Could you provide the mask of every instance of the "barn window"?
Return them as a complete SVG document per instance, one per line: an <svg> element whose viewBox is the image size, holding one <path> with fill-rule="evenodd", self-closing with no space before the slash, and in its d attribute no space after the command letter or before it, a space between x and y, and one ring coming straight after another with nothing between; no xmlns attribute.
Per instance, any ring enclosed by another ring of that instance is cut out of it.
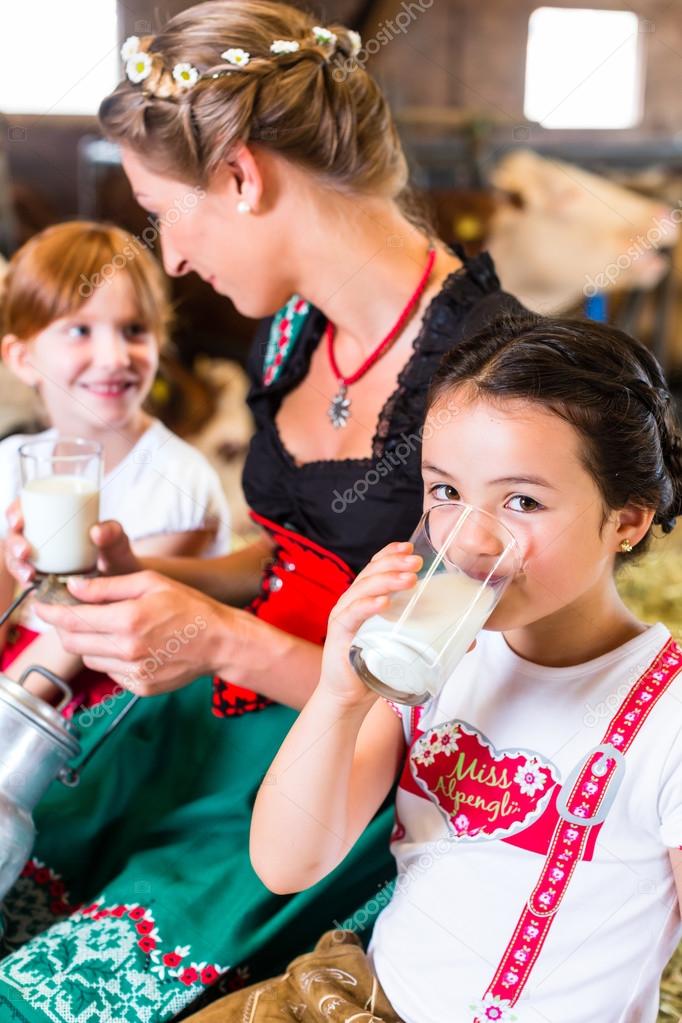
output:
<svg viewBox="0 0 682 1023"><path fill-rule="evenodd" d="M537 121L546 128L599 129L619 129L632 127L641 121L643 105L643 40L649 23L640 20L636 14L626 11L540 7L530 16L527 49L524 113L529 120Z"/></svg>
<svg viewBox="0 0 682 1023"><path fill-rule="evenodd" d="M94 114L102 97L112 89L119 79L121 68L117 42L116 0L21 0L15 3L0 3L0 39L4 41L0 90L0 110L6 113L55 115L72 114Z"/></svg>

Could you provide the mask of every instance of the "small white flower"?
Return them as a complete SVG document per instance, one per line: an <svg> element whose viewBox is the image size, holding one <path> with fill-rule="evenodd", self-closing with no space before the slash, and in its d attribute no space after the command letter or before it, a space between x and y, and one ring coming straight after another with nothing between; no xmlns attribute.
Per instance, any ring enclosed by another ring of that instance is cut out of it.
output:
<svg viewBox="0 0 682 1023"><path fill-rule="evenodd" d="M531 797L535 796L537 790L542 791L545 787L547 779L546 778L536 761L532 759L527 759L524 765L519 765L514 777L514 781L519 787L523 794Z"/></svg>
<svg viewBox="0 0 682 1023"><path fill-rule="evenodd" d="M185 88L191 87L199 78L199 71L189 63L183 62L177 64L173 67L172 74L174 80L180 85Z"/></svg>
<svg viewBox="0 0 682 1023"><path fill-rule="evenodd" d="M274 40L270 47L271 52L278 55L283 54L296 53L300 48L300 42L293 40Z"/></svg>
<svg viewBox="0 0 682 1023"><path fill-rule="evenodd" d="M250 62L250 53L240 48L229 48L220 55L226 61L236 67L245 67Z"/></svg>
<svg viewBox="0 0 682 1023"><path fill-rule="evenodd" d="M469 1008L475 1012L482 1023L508 1023L517 1019L516 1015L512 1014L510 1010L510 1004L508 1000L504 1000L494 995L490 995L485 997L480 1001L470 1005Z"/></svg>
<svg viewBox="0 0 682 1023"><path fill-rule="evenodd" d="M142 52L138 52L129 58L126 64L126 74L129 80L136 84L142 81L148 77L152 68L152 60L149 54Z"/></svg>
<svg viewBox="0 0 682 1023"><path fill-rule="evenodd" d="M354 30L348 30L347 34L351 42L351 56L356 57L362 48L362 40L360 35L361 34Z"/></svg>
<svg viewBox="0 0 682 1023"><path fill-rule="evenodd" d="M318 45L331 46L335 46L337 42L337 35L328 29L320 26L314 26L312 31Z"/></svg>
<svg viewBox="0 0 682 1023"><path fill-rule="evenodd" d="M122 60L126 62L139 52L139 45L140 41L138 36L129 36L124 42L121 48L120 52Z"/></svg>

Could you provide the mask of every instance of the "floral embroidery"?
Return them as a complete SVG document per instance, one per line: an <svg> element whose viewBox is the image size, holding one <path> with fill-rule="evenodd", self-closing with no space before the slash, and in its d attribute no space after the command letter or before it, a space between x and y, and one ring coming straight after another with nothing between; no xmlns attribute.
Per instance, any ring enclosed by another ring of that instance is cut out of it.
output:
<svg viewBox="0 0 682 1023"><path fill-rule="evenodd" d="M430 766L434 761L437 754L443 754L447 757L458 750L458 727L450 723L431 729L427 734L429 738L415 746L414 763Z"/></svg>
<svg viewBox="0 0 682 1023"><path fill-rule="evenodd" d="M289 301L275 316L273 320L267 344L263 367L263 382L267 386L273 383L279 375L285 363L286 359L299 337L306 318L310 310L310 305L298 295L294 295Z"/></svg>
<svg viewBox="0 0 682 1023"><path fill-rule="evenodd" d="M516 771L514 778L515 783L520 787L522 794L530 796L534 796L536 792L544 789L547 780L546 776L541 770L536 760L532 759L528 759L524 765L519 765Z"/></svg>
<svg viewBox="0 0 682 1023"><path fill-rule="evenodd" d="M19 992L26 1003L53 1023L88 1019L86 1023L108 1023L112 1020L159 1021L172 1019L206 987L216 982L227 969L219 964L192 961L190 945L166 949L150 908L133 903L107 905L103 897L86 906L71 906L62 878L36 859L30 860L2 908L9 928L4 943L11 952L0 964L0 981ZM23 916L21 934L15 922Z"/></svg>
<svg viewBox="0 0 682 1023"><path fill-rule="evenodd" d="M476 1014L476 1018L483 1023L512 1023L518 1018L511 1011L510 1001L501 999L497 996L487 996L480 1001L470 1005L470 1007Z"/></svg>
<svg viewBox="0 0 682 1023"><path fill-rule="evenodd" d="M513 749L497 750L487 737L466 722L454 719L420 733L418 728L409 752L408 769L418 788L434 803L445 818L452 837L459 841L479 841L512 835L523 830L539 818L545 810L560 776L553 764L534 751ZM468 823L463 827L463 817Z"/></svg>

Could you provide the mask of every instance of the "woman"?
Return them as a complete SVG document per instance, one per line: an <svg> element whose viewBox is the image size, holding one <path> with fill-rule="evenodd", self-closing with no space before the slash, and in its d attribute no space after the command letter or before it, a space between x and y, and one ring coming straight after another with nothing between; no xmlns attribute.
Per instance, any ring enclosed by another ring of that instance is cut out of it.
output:
<svg viewBox="0 0 682 1023"><path fill-rule="evenodd" d="M137 562L116 524L99 526L102 569L113 576L70 584L83 605L75 609L41 606L43 619L59 628L64 646L126 687L161 697L138 706L85 772L79 796L54 789L41 809L39 857L68 878L71 894L59 921L9 956L0 967L0 996L32 1021L72 1019L72 1003L101 1005L117 1019L169 1020L223 970L256 956L258 971L275 970L329 921L345 919L393 875L386 851L387 817L378 817L338 870L324 884L291 898L272 897L257 880L248 861L248 818L258 784L295 715L317 682L327 614L360 567L388 540L409 535L421 511L420 430L428 382L443 353L501 309L519 306L502 292L487 256L466 266L405 214L403 202L408 172L386 101L363 67L347 70L360 41L341 25L327 28L285 4L248 0L204 3L173 18L162 34L125 43L127 78L100 107L104 133L122 146L124 168L141 205L160 218L164 264L169 275L198 272L248 316L275 318L260 331L250 358L250 404L258 424L244 476L245 493L265 538L228 557L202 562L186 559ZM16 520L8 557L15 574L26 573L28 552ZM231 725L205 712L208 695L201 674L228 679L242 688L216 683L213 708L222 716L239 716ZM104 729L106 714L81 733L86 751ZM9 940L19 944L29 933L10 919ZM205 624L184 643L183 631L191 621ZM36 885L25 877L20 896L33 897ZM73 901L91 902L72 914Z"/></svg>

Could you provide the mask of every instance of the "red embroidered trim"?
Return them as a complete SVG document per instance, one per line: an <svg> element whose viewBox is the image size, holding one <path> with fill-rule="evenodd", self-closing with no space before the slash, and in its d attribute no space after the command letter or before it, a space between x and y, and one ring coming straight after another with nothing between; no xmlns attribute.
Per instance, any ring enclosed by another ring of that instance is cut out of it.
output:
<svg viewBox="0 0 682 1023"><path fill-rule="evenodd" d="M30 878L38 885L47 888L48 893L51 898L48 904L50 912L57 917L67 916L79 910L81 904L71 904L69 900L69 894L61 877L37 859L31 859L26 862L20 876L26 878Z"/></svg>
<svg viewBox="0 0 682 1023"><path fill-rule="evenodd" d="M171 951L163 951L161 937L150 909L137 904L115 904L105 908L103 898L88 905L70 903L63 880L51 869L36 859L30 859L25 866L20 876L30 878L38 885L46 886L53 899L50 903L50 911L58 917L77 915L95 920L128 917L138 936L137 943L142 952L149 956L152 963L152 970L162 976L167 972L168 976L186 986L190 986L197 983L207 987L215 983L229 969L216 964L201 962L183 962L190 953L190 946L177 946Z"/></svg>

